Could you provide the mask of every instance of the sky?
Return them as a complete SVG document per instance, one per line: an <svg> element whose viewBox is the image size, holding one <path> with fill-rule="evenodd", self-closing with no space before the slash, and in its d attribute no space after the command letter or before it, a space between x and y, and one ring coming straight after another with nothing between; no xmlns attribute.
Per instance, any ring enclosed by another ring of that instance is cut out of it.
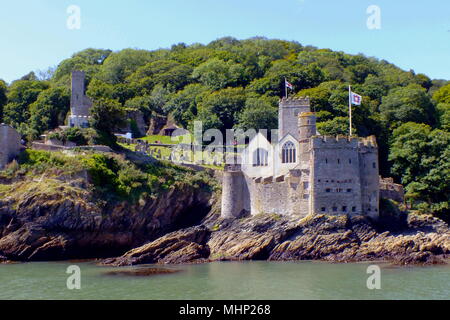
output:
<svg viewBox="0 0 450 320"><path fill-rule="evenodd" d="M450 1L446 0L231 0L25 0L0 0L0 28L2 36L0 40L0 79L10 82L21 77L31 71L44 70L58 65L61 61L86 48L97 48L117 50L125 48L138 48L150 50L169 47L177 43L208 43L220 37L231 36L240 39L262 36L272 39L294 40L304 44L356 54L360 53L389 61L406 70L412 69L417 73L423 73L434 79L450 79ZM73 4L80 9L80 29L68 29L68 21L73 25L75 14L67 10ZM379 20L373 11L367 13L368 8L374 4L379 12ZM380 29L373 29L379 23Z"/></svg>

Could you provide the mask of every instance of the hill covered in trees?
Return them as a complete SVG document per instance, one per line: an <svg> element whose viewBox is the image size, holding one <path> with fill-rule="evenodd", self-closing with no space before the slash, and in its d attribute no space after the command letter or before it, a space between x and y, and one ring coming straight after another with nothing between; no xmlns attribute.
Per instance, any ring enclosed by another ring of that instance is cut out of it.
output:
<svg viewBox="0 0 450 320"><path fill-rule="evenodd" d="M0 81L0 120L13 126L30 139L38 137L42 133L65 123L70 103L70 74L72 70L84 70L87 75L87 95L105 108L93 109L105 117L109 115L118 123L125 110L140 110L148 121L157 114L171 115L179 125L189 128L194 120L202 120L205 129L254 128L274 129L277 125L277 107L279 98L284 95L284 77L294 85L298 96L310 96L318 117L318 126L321 134L348 134L348 84L363 97L363 104L354 110L354 125L359 136L376 135L380 146L381 169L384 176L393 176L406 186L408 201L417 209L448 217L450 209L450 81L433 80L423 74L403 70L384 60L307 46L294 42L256 38L245 40L222 38L205 45L199 44L188 45L181 43L170 48L151 51L131 49L114 52L110 50L88 49L77 53L60 63L55 69L37 76L33 72L10 84Z"/></svg>

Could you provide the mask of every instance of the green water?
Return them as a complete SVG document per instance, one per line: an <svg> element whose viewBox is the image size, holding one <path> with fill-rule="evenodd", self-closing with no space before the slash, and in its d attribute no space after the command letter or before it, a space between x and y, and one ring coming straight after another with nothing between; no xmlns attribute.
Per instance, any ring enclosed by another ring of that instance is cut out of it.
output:
<svg viewBox="0 0 450 320"><path fill-rule="evenodd" d="M198 300L221 299L450 299L450 266L400 268L381 265L381 290L369 290L366 285L368 264L333 264L314 262L282 263L256 262L241 263L216 263L200 265L172 266L164 268L182 270L178 273L145 277L106 275L108 271L124 269L99 267L92 263L34 263L10 265L0 265L0 299L168 299L193 299ZM81 268L81 290L68 290L66 284L67 277L66 270L68 266L75 264Z"/></svg>

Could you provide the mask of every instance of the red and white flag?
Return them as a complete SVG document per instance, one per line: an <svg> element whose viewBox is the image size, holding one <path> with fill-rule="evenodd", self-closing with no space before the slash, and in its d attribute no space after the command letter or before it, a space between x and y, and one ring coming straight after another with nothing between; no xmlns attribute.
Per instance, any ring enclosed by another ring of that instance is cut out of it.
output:
<svg viewBox="0 0 450 320"><path fill-rule="evenodd" d="M286 88L288 88L292 90L294 89L294 87L291 83L286 80L285 79L285 84Z"/></svg>
<svg viewBox="0 0 450 320"><path fill-rule="evenodd" d="M351 92L351 101L353 105L361 105L362 101L362 96L359 95L353 92Z"/></svg>

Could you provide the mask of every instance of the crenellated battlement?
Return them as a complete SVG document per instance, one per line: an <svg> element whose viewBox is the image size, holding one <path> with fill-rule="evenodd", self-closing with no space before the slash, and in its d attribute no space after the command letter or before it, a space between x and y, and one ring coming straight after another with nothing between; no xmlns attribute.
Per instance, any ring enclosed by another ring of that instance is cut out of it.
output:
<svg viewBox="0 0 450 320"><path fill-rule="evenodd" d="M355 137L343 136L315 136L311 138L311 147L314 148L356 148L358 147L359 139Z"/></svg>
<svg viewBox="0 0 450 320"><path fill-rule="evenodd" d="M368 152L372 149L376 149L378 148L375 136L371 136L366 138L345 136L340 135L338 136L315 136L311 138L311 147L314 148L355 148L366 149Z"/></svg>
<svg viewBox="0 0 450 320"><path fill-rule="evenodd" d="M378 143L377 145L376 137L374 136L368 136L370 137L363 138L359 138L360 146L361 147L374 148L378 148Z"/></svg>
<svg viewBox="0 0 450 320"><path fill-rule="evenodd" d="M306 97L294 97L282 98L280 101L280 105L284 107L309 107L311 103L310 104L310 99L307 95Z"/></svg>

